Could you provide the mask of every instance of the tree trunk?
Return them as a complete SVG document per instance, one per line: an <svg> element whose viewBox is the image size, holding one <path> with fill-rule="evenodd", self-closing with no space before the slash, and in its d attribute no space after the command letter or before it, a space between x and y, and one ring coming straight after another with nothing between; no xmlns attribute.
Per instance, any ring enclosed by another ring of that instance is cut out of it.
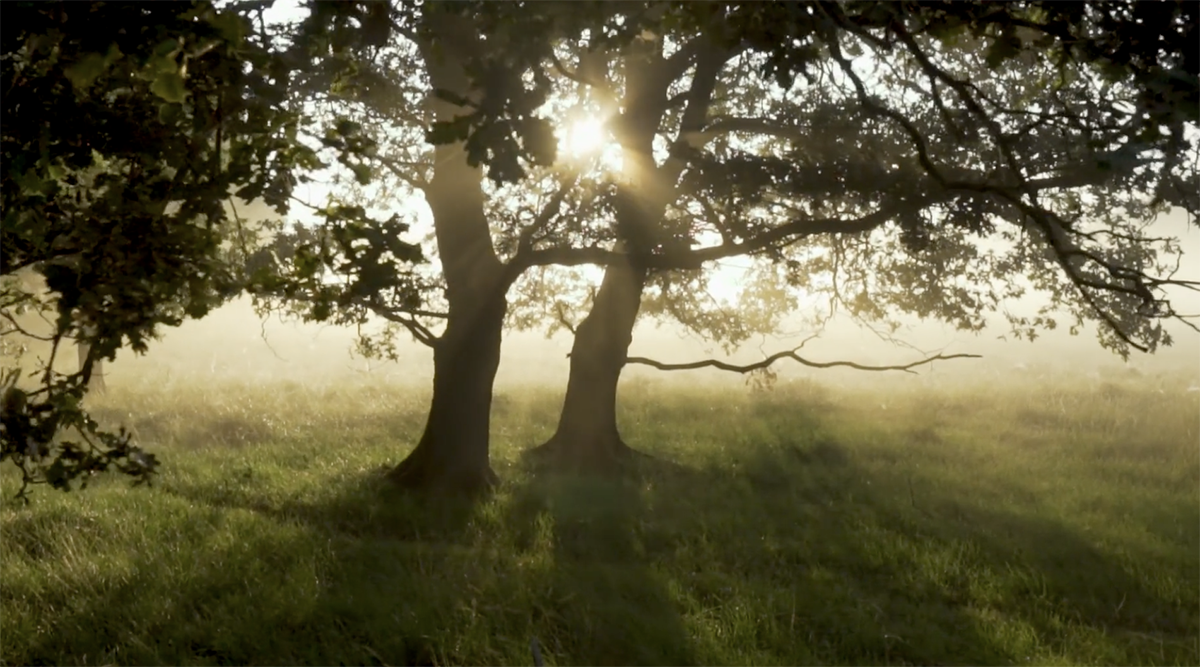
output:
<svg viewBox="0 0 1200 667"><path fill-rule="evenodd" d="M92 366L91 374L87 382L88 391L96 393L104 393L106 389L103 370L103 360L96 360ZM84 344L77 344L79 370L83 371L85 367L90 350L90 345Z"/></svg>
<svg viewBox="0 0 1200 667"><path fill-rule="evenodd" d="M659 121L666 108L667 78L657 75L664 62L656 44L639 38L631 44L625 58L626 90L623 113L615 120L614 136L623 148L625 162L625 180L619 185L615 202L618 247L628 251L629 262L608 265L590 312L575 332L567 389L558 427L550 440L534 449L530 454L553 467L592 472L612 472L633 452L622 440L616 420L617 385L627 356L647 274L640 257L654 244L656 226L662 215L669 184L661 179L653 157L652 144Z"/></svg>
<svg viewBox="0 0 1200 667"><path fill-rule="evenodd" d="M500 360L502 327L507 305L503 293L479 305L474 317L461 316L452 320L434 349L434 386L430 410L424 432L416 447L405 460L390 472L391 479L405 488L431 490L473 496L494 486L498 481L489 464L489 426L493 384Z"/></svg>
<svg viewBox="0 0 1200 667"><path fill-rule="evenodd" d="M615 470L632 451L621 439L616 419L617 386L632 338L632 331L639 309L646 273L627 264L609 266L590 312L577 329L572 349L568 385L557 430L550 440L533 451L533 455L557 467L601 472Z"/></svg>
<svg viewBox="0 0 1200 667"><path fill-rule="evenodd" d="M469 165L463 143L443 144L434 148L434 171L423 193L433 215L436 240L446 283L447 316L445 333L434 343L434 382L432 402L424 433L410 455L388 474L403 488L473 494L493 486L497 481L489 461L489 423L493 383L499 363L502 328L507 309L506 294L510 279L495 252L486 213L481 169ZM465 96L474 95L457 50L477 47L478 35L462 17L438 14L432 17L430 25L439 33L441 49L423 48L425 64L433 86ZM448 121L470 111L434 95L428 102L436 120Z"/></svg>
<svg viewBox="0 0 1200 667"><path fill-rule="evenodd" d="M617 385L624 366L647 275L643 258L657 245L666 239L659 228L667 205L677 197L676 184L687 163L674 155L660 168L653 157L653 141L668 104L667 92L673 77L665 75L669 62L663 57L659 40L639 38L632 43L625 57L626 94L615 134L624 151L626 179L619 185L615 205L617 235L629 253L630 263L609 265L592 309L575 333L567 391L557 430L550 440L532 452L556 465L589 470L612 470L633 452L621 439L616 420ZM717 75L732 51L709 47L699 55L679 133L681 140L702 129Z"/></svg>

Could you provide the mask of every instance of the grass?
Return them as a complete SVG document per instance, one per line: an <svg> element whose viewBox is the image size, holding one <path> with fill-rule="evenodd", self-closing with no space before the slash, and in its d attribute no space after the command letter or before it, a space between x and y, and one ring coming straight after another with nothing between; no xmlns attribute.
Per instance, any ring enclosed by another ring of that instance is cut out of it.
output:
<svg viewBox="0 0 1200 667"><path fill-rule="evenodd" d="M537 636L546 664L1200 664L1200 394L1133 384L922 388L884 382L872 389L835 389L802 382L767 393L629 383L622 390L622 427L631 444L657 457L623 480L534 475L521 464L520 452L550 435L560 396L543 389L511 390L498 396L493 421L495 466L505 483L495 497L477 506L437 505L397 495L379 481L379 468L397 462L420 432L427 394L412 389L349 383L321 390L298 384L157 387L149 381L111 391L98 410L103 419L128 422L168 465L153 489L137 489L104 477L84 493L58 494L39 489L28 509L7 499L16 488L6 469L0 518L0 654L5 664L532 664L530 638Z"/></svg>

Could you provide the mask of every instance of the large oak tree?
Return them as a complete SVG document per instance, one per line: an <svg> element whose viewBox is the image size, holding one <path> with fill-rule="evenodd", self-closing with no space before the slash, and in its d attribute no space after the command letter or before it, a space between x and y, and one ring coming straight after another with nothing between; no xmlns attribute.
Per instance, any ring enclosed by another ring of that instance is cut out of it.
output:
<svg viewBox="0 0 1200 667"><path fill-rule="evenodd" d="M696 127L665 113L649 122L678 149L656 164L643 157L638 178L655 190L675 187L668 204L678 210L642 223L668 229L691 228L690 246L701 245L697 229L722 242L692 251L710 256L736 244L779 265L786 280L867 320L889 320L908 312L979 331L986 317L1032 290L1047 302L1036 318L1008 316L1016 334L1030 338L1066 318L1073 331L1097 321L1100 343L1123 355L1172 342L1160 323L1167 318L1188 321L1169 307L1169 288L1196 286L1171 277L1181 251L1176 240L1153 238L1146 225L1173 206L1196 214L1196 74L1193 6L1101 5L1076 11L1040 6L754 3L724 6L722 31L708 30L707 17L682 14L685 30L654 38L688 44L716 37L718 45L762 57L753 68L725 67L720 98ZM630 266L611 264L576 337L566 398L557 432L544 448L577 465L612 461L628 451L616 428L616 392L647 274L630 251ZM666 369L714 366L743 372L764 365L734 366L713 361L678 364L639 360ZM788 89L771 109L761 102L768 75ZM698 85L703 70L691 72L689 108L719 87ZM617 135L627 153L650 150ZM671 85L664 81L656 95L664 100ZM623 129L630 104L614 122ZM791 353L774 356L810 362Z"/></svg>
<svg viewBox="0 0 1200 667"><path fill-rule="evenodd" d="M1022 289L1022 278L1075 318L1102 321L1104 342L1121 351L1166 342L1153 317L1170 314L1161 291L1173 282L1154 263L1174 250L1142 235L1134 224L1170 204L1196 211L1194 190L1186 188L1194 139L1183 128L1194 121L1195 63L1179 51L1187 10L1155 13L1102 3L1082 12L1032 5L932 4L901 7L869 2L833 4L445 3L316 3L290 36L285 58L265 46L229 51L231 80L248 84L240 126L227 128L220 86L190 106L176 101L178 78L191 87L208 80L181 75L184 60L210 56L180 47L127 63L105 44L78 51L104 82L114 63L134 73L144 118L170 124L150 150L134 156L154 167L119 172L123 178L184 178L181 214L168 214L160 190L153 215L172 234L192 229L177 223L211 211L234 184L286 204L297 167L314 170L337 161L364 199L316 206L326 223L278 236L274 253L249 257L255 294L317 318L356 322L378 316L434 348L434 395L425 432L393 477L406 486L476 490L495 482L487 459L490 400L511 288L537 267L597 264L609 267L589 315L578 327L568 394L558 432L547 449L575 462L610 462L624 452L615 423L616 385L647 284L684 323L699 317L679 292L711 260L752 253L776 264L774 275L811 291L819 288L867 318L908 311L971 327ZM553 118L602 113L624 157L624 169L607 172L557 158ZM212 271L187 269L196 292L220 291L222 263L205 260L223 237L208 226L207 241L183 243L188 262L200 257ZM420 195L434 218L432 245L406 238L413 215L398 204L407 195ZM140 301L142 312L168 304L213 304L182 292L169 272L150 281L165 292ZM1104 31L1123 21L1149 23L1164 37L1153 45L1106 39ZM208 161L219 179L200 180L205 169L162 163L182 156ZM42 188L20 169L9 191L25 196ZM100 321L73 305L63 327ZM121 340L96 335L99 356ZM241 151L223 149L240 132L249 137ZM1051 326L1049 313L1019 327ZM47 64L46 81L68 76ZM327 127L305 141L304 126ZM97 315L119 311L102 299Z"/></svg>

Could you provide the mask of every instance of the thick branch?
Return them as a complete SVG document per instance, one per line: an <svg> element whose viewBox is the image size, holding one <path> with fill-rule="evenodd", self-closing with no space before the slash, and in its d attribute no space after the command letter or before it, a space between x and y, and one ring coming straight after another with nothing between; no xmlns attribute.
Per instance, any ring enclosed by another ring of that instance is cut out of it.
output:
<svg viewBox="0 0 1200 667"><path fill-rule="evenodd" d="M1037 189L1020 172L1007 145L1002 142L1000 146L1014 173L1019 190L990 182L973 182L949 179L933 163L925 140L918 129L904 115L880 103L867 92L864 82L853 70L835 41L830 44L831 55L855 87L860 103L870 112L887 118L899 125L910 138L917 153L918 161L926 172L946 189L995 195L1017 207L1044 235L1047 244L1069 280L1075 287L1080 297L1105 324L1125 343L1143 352L1149 351L1148 347L1135 341L1120 325L1115 318L1086 288L1090 282L1068 258L1080 250L1067 240L1066 232L1070 228L1050 212L1027 202L1023 194L1032 202Z"/></svg>
<svg viewBox="0 0 1200 667"><path fill-rule="evenodd" d="M805 237L820 234L853 234L866 232L880 226L898 212L894 209L885 209L855 219L829 218L795 220L757 235L751 239L738 243L726 243L693 250L668 252L647 255L643 258L646 268L666 270L692 270L700 268L704 262L753 253L780 242L790 243ZM587 264L604 265L629 261L627 253L596 247L577 248L555 247L530 252L509 264L510 270L519 272L531 267L552 265L575 266Z"/></svg>
<svg viewBox="0 0 1200 667"><path fill-rule="evenodd" d="M405 167L420 167L425 166L418 163L399 160L385 156L376 155L372 158L388 169L395 176L417 190L423 193L428 189L428 183L425 179L415 176L403 168Z"/></svg>
<svg viewBox="0 0 1200 667"><path fill-rule="evenodd" d="M588 77L579 71L571 71L550 49L548 56L552 64L552 68L558 73L564 77L578 84L586 86L595 90L607 101L615 100L616 96L606 81Z"/></svg>
<svg viewBox="0 0 1200 667"><path fill-rule="evenodd" d="M739 132L744 132L800 141L811 137L804 128L786 125L772 119L747 117L724 117L715 119L698 132L694 140L704 144L718 135Z"/></svg>

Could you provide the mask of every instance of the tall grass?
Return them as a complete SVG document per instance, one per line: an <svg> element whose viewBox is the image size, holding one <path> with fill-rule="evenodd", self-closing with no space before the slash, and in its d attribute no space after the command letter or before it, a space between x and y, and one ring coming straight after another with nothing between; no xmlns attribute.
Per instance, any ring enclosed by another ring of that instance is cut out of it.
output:
<svg viewBox="0 0 1200 667"><path fill-rule="evenodd" d="M522 464L521 452L551 434L561 395L535 387L499 394L493 416L494 464L505 483L493 498L472 506L415 499L392 492L377 473L401 458L421 432L426 393L367 382L316 388L298 383L159 386L150 378L114 388L96 407L104 421L127 423L167 464L154 488L130 489L118 479L101 478L82 494L39 491L28 509L8 499L15 487L11 470L0 475L0 656L6 664L532 664L530 641L536 636L547 664L1200 664L1200 432L1200 395L1163 382L906 388L897 382L844 390L801 381L768 393L629 382L622 389L622 429L631 444L652 456L621 480L536 474Z"/></svg>

